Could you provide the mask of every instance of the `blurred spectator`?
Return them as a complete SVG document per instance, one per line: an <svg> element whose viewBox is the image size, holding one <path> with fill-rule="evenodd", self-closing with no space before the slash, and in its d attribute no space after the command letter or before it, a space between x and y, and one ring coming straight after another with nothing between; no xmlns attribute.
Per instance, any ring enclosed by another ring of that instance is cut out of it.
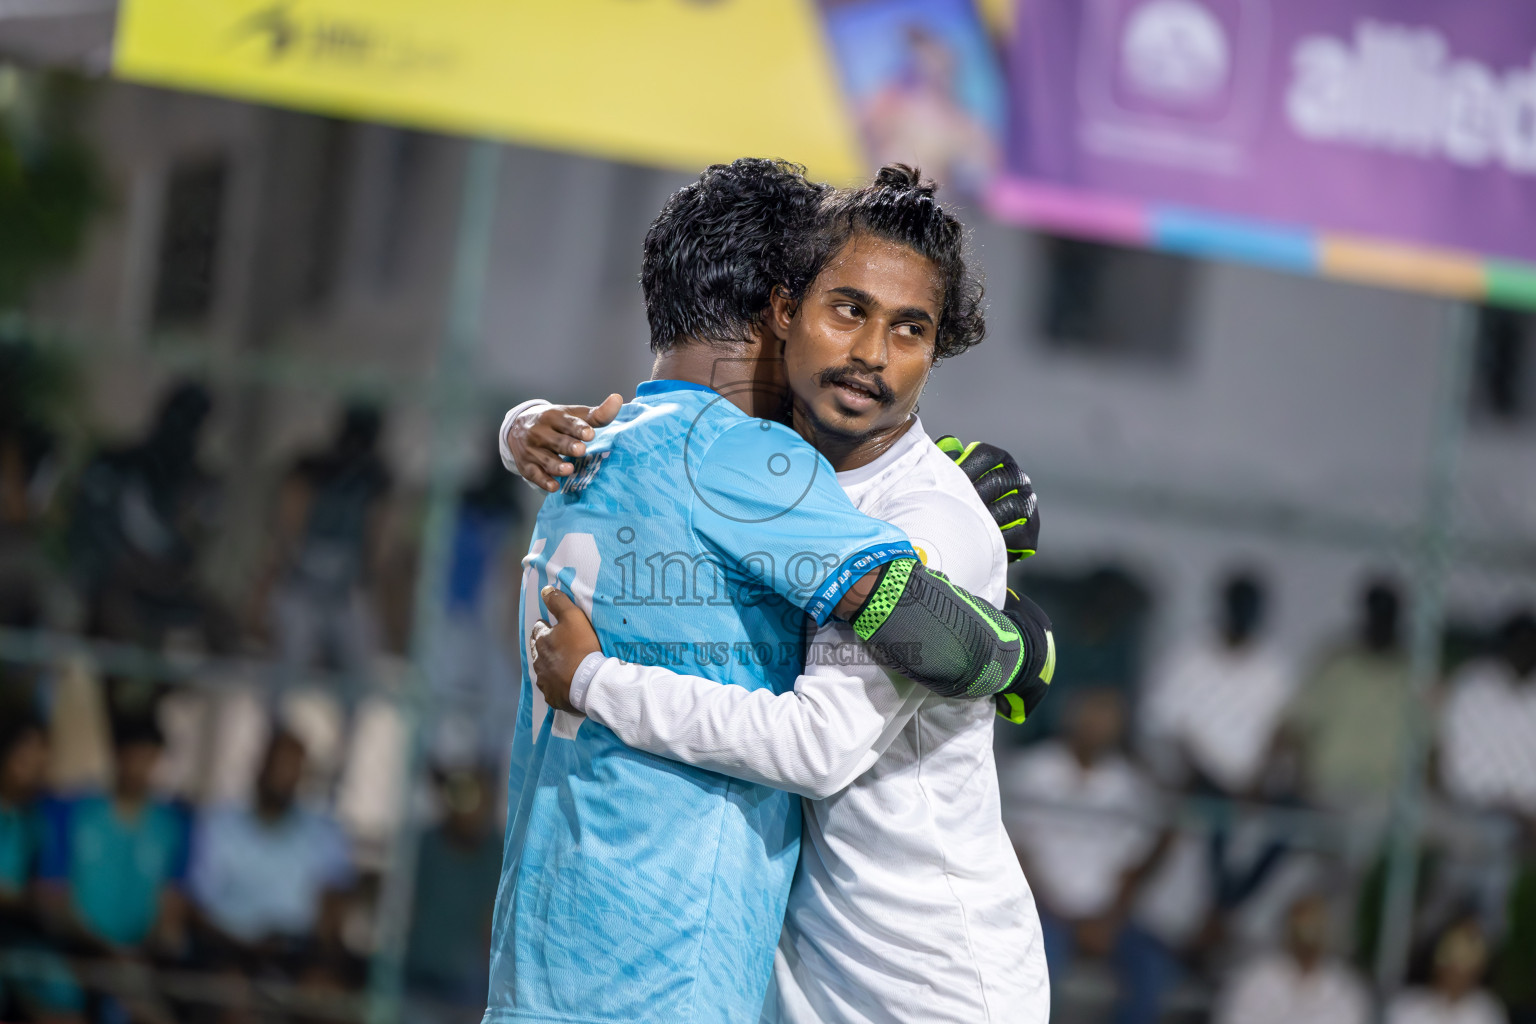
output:
<svg viewBox="0 0 1536 1024"><path fill-rule="evenodd" d="M111 794L57 802L49 806L40 871L49 915L56 929L84 951L119 956L145 951L177 955L184 949L184 905L181 887L185 874L188 840L185 815L177 808L152 796L151 781L164 741L153 719L141 718L114 722L115 780Z"/></svg>
<svg viewBox="0 0 1536 1024"><path fill-rule="evenodd" d="M415 899L405 963L408 984L420 994L465 1007L483 1007L488 965L491 918L502 862L502 835L494 825L495 794L488 771L449 771L440 777L439 794L447 813L441 824L422 835L416 872Z"/></svg>
<svg viewBox="0 0 1536 1024"><path fill-rule="evenodd" d="M1241 570L1228 575L1217 592L1213 630L1176 651L1163 672L1155 678L1142 705L1143 749L1165 784L1199 795L1292 801L1295 784L1280 733L1284 712L1299 683L1286 659L1262 639L1268 598L1260 577ZM1205 830L1183 829L1175 841L1164 866L1150 879L1139 907L1141 921L1171 947L1192 955L1214 949L1225 934L1227 919L1269 879L1287 851L1287 838L1262 816L1226 806L1207 821Z"/></svg>
<svg viewBox="0 0 1536 1024"><path fill-rule="evenodd" d="M28 717L10 714L0 731L0 911L9 921L13 914L24 909L24 897L34 869L40 836L36 802L43 784L47 758L46 739L40 723Z"/></svg>
<svg viewBox="0 0 1536 1024"><path fill-rule="evenodd" d="M1439 765L1444 786L1450 797L1471 806L1512 811L1526 817L1536 818L1536 617L1526 610L1513 615L1501 630L1498 657L1470 663L1451 680L1440 720Z"/></svg>
<svg viewBox="0 0 1536 1024"><path fill-rule="evenodd" d="M1006 782L1023 806L1015 813L1011 832L1040 915L1053 989L1068 969L1075 955L1108 956L1114 965L1121 994L1115 1018L1119 1024L1156 1020L1163 995L1179 980L1178 960L1161 942L1128 918L1142 881L1156 867L1168 843L1158 824L1160 793L1147 775L1118 750L1124 735L1124 703L1117 691L1102 689L1078 693L1068 712L1067 739L1039 742L1020 755Z"/></svg>
<svg viewBox="0 0 1536 1024"><path fill-rule="evenodd" d="M1186 773L1195 773L1195 789L1245 797L1257 790L1286 708L1298 683L1287 662L1261 639L1267 594L1255 575L1238 572L1227 579L1221 589L1215 630L1178 651L1150 688L1141 710L1147 755L1167 782L1187 784Z"/></svg>
<svg viewBox="0 0 1536 1024"><path fill-rule="evenodd" d="M1527 822L1524 838L1523 861L1508 895L1507 906L1507 926L1494 970L1494 988L1509 1008L1514 1024L1536 1024L1536 822Z"/></svg>
<svg viewBox="0 0 1536 1024"><path fill-rule="evenodd" d="M28 716L13 713L0 727L0 1020L26 1019L53 1022L78 1021L85 1002L64 961L48 947L29 893L35 879L42 835L40 801L47 760L46 737L40 722Z"/></svg>
<svg viewBox="0 0 1536 1024"><path fill-rule="evenodd" d="M1431 986L1427 988L1411 988L1399 994L1389 1003L1385 1017L1386 1024L1506 1024L1507 1016L1499 1002L1479 986L1488 965L1488 950L1480 927L1474 919L1466 919L1454 924L1443 933L1433 950Z"/></svg>
<svg viewBox="0 0 1536 1024"><path fill-rule="evenodd" d="M1328 955L1331 927L1329 904L1316 892L1299 899L1288 912L1285 949L1258 959L1236 972L1218 998L1212 1024L1368 1024L1372 1007L1367 987L1351 968Z"/></svg>
<svg viewBox="0 0 1536 1024"><path fill-rule="evenodd" d="M183 382L163 399L147 437L135 445L98 454L82 474L72 518L70 546L87 602L90 631L100 637L160 649L171 630L195 630L209 650L222 653L235 648L235 624L226 610L204 587L198 576L200 554L213 525L216 488L213 480L198 464L198 449L213 403L202 385ZM142 705L128 713L142 716Z"/></svg>
<svg viewBox="0 0 1536 1024"><path fill-rule="evenodd" d="M345 410L329 448L298 458L284 482L279 503L276 546L265 583L258 588L257 599L269 616L280 659L291 672L332 664L353 679L366 678L378 646L378 624L367 591L380 551L384 500L391 486L390 476L378 449L384 421L377 407L353 404Z"/></svg>
<svg viewBox="0 0 1536 1024"><path fill-rule="evenodd" d="M519 555L514 536L522 523L518 478L506 472L495 449L490 449L479 478L461 492L447 576L446 613L437 624L442 631L432 646L433 668L430 679L445 708L432 739L436 759L461 766L500 762L507 754L507 741L515 726L520 679L513 666L516 658L515 631L507 629L517 614Z"/></svg>
<svg viewBox="0 0 1536 1024"><path fill-rule="evenodd" d="M1400 642L1400 593L1393 584L1378 579L1363 591L1356 644L1326 660L1295 698L1288 717L1301 749L1307 795L1324 806L1384 808L1398 787L1401 750L1406 737L1406 710L1408 665Z"/></svg>
<svg viewBox="0 0 1536 1024"><path fill-rule="evenodd" d="M287 967L297 961L335 952L340 947L340 922L355 875L347 841L334 821L297 807L296 797L305 769L305 747L294 734L279 730L271 738L258 776L253 807L220 807L203 812L196 826L189 884L212 960L222 965Z"/></svg>
<svg viewBox="0 0 1536 1024"><path fill-rule="evenodd" d="M37 628L43 617L46 590L51 574L41 551L41 521L51 499L55 478L55 436L31 407L37 404L33 391L48 389L39 386L38 377L44 373L34 352L22 346L0 342L0 627Z"/></svg>

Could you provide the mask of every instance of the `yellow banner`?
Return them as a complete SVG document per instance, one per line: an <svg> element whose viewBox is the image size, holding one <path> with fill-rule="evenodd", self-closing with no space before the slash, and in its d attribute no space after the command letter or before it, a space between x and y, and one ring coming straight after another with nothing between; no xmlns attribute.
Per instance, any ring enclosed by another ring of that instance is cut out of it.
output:
<svg viewBox="0 0 1536 1024"><path fill-rule="evenodd" d="M114 61L119 76L149 84L214 93L341 116L495 137L626 160L691 169L745 155L782 157L807 164L816 176L846 183L863 172L856 131L846 113L812 0L122 0Z"/></svg>

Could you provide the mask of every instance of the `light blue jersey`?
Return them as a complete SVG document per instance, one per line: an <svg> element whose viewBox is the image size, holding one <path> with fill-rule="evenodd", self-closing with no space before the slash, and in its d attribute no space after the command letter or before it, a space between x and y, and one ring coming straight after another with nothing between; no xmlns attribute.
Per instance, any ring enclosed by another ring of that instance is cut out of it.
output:
<svg viewBox="0 0 1536 1024"><path fill-rule="evenodd" d="M494 925L487 1021L707 1023L755 1020L765 997L802 829L797 797L630 749L598 722L548 713L531 679L526 650L529 626L545 613L538 590L556 583L589 613L606 652L630 661L671 666L724 683L787 692L802 669L807 617L823 623L850 583L890 559L915 556L903 532L858 512L839 486L830 465L794 432L779 424L751 418L711 389L678 381L651 381L597 436L560 492L544 500L525 564L522 599L523 693L513 747L508 831Z"/></svg>

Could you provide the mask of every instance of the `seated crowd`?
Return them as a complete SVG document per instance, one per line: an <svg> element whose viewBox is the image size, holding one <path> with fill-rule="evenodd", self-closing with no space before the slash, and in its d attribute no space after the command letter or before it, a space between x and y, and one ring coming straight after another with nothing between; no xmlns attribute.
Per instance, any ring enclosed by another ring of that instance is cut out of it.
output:
<svg viewBox="0 0 1536 1024"><path fill-rule="evenodd" d="M380 931L387 850L344 812L340 761L364 763L363 777L405 760L401 743L368 752L365 697L380 661L410 627L391 620L389 590L410 579L386 555L393 482L385 456L383 414L363 404L343 409L332 440L294 458L278 481L267 548L242 599L221 598L204 580L220 488L197 454L214 398L198 384L170 389L140 440L89 456L70 487L58 485L56 446L33 425L0 424L0 630L77 629L109 648L259 657L273 666L244 708L247 753L183 749L187 731L168 728L182 684L44 659L0 661L0 1020L107 1022L359 1014L315 1001L361 989ZM1242 570L1218 584L1213 627L1174 645L1144 683L1094 686L1074 670L1094 658L1091 639L1064 658L1044 730L1031 723L1020 746L1001 733L1002 809L1039 909L1060 1020L1366 1023L1379 1006L1389 1024L1518 1024L1536 1022L1536 619L1519 611L1435 687L1434 749L1407 989L1381 994L1375 986L1389 821L1412 717L1402 597L1386 578L1365 586L1349 641L1306 662L1273 639L1271 598L1261 573ZM390 799L434 808L434 824L419 837L404 979L425 1020L472 1020L483 1005L490 916L501 861L501 764L516 711L516 655L503 624L515 619L519 499L496 459L461 495L427 679L436 700L426 739L434 766L430 799L404 785ZM317 672L326 674L333 726L329 743L291 712Z"/></svg>

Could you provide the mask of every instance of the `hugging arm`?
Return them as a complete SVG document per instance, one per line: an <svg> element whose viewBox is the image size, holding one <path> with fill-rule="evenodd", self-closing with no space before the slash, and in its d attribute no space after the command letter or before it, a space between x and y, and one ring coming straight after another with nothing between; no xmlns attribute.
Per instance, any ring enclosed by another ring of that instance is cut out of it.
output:
<svg viewBox="0 0 1536 1024"><path fill-rule="evenodd" d="M1000 714L1020 722L1027 710L1024 700L1008 700L1026 688L1048 684L1055 662L1048 618L1029 601L1000 611L914 558L897 558L868 571L843 591L832 614L853 624L855 634L868 644L877 663L921 683L942 696L966 699L996 698ZM504 464L527 477L531 472L543 474L545 490L557 489L555 476L570 474L563 457L582 455L595 417L617 397L612 395L602 408L558 407L533 401L510 411L499 435ZM724 459L719 478L734 476L744 494L762 483L737 474L739 463ZM714 475L701 475L699 486L717 486ZM616 406L601 422L607 423L617 412ZM995 502L988 511L998 514Z"/></svg>
<svg viewBox="0 0 1536 1024"><path fill-rule="evenodd" d="M779 694L767 688L753 690L660 667L631 664L601 655L595 633L582 611L556 589L543 594L554 627L537 631L531 647L538 684L552 708L582 713L612 730L627 746L817 800L839 792L873 764L921 703L925 692L906 680L893 679L870 661L844 666L809 664L791 691ZM861 646L846 624L833 623L822 628L816 639L817 646Z"/></svg>
<svg viewBox="0 0 1536 1024"><path fill-rule="evenodd" d="M879 664L920 682L943 697L977 699L1014 693L1022 703L1004 716L1023 721L1022 692L1049 684L1054 668L1054 644L1048 618L1032 601L1015 595L1002 612L915 559L898 559L878 568L859 581L834 613L849 622Z"/></svg>
<svg viewBox="0 0 1536 1024"><path fill-rule="evenodd" d="M1055 670L1055 648L1049 619L1034 602L1011 592L1002 612L914 559L900 559L879 568L865 577L867 595L854 611L839 604L836 615L851 620L855 633L866 642L876 662L920 682L941 696L965 699L994 698L1000 715L1020 723L1045 694Z"/></svg>

